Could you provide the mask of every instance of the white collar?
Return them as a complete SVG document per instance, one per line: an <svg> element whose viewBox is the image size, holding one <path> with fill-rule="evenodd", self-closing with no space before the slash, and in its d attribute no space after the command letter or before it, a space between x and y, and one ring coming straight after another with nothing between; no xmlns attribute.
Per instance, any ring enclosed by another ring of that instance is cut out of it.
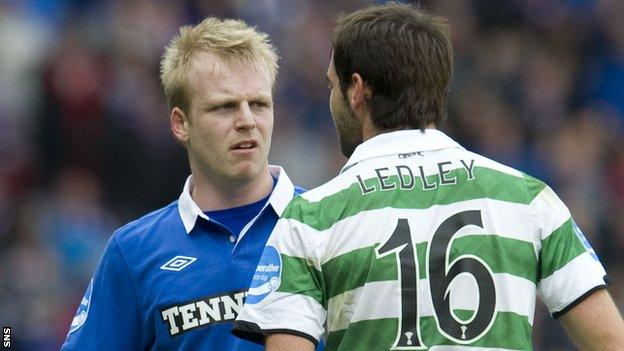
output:
<svg viewBox="0 0 624 351"><path fill-rule="evenodd" d="M294 196L294 186L282 167L269 165L269 171L272 177L277 178L277 182L269 198L267 203L271 205L278 216L281 216L287 205ZM209 221L209 218L199 207L191 197L191 191L193 188L193 177L191 174L186 181L182 192L179 198L178 205L179 213L187 233L189 235L196 223L198 216Z"/></svg>
<svg viewBox="0 0 624 351"><path fill-rule="evenodd" d="M341 171L341 173L358 163L365 160L378 157L396 154L406 154L424 151L436 150L448 148L462 148L462 146L442 132L436 129L426 129L424 133L419 129L413 129L411 130L402 130L380 134L368 140L357 146L353 153Z"/></svg>

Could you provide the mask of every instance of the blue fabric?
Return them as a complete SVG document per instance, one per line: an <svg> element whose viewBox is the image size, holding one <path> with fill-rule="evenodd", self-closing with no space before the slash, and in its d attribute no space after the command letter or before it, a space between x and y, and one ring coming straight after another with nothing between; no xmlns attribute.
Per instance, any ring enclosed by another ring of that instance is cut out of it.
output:
<svg viewBox="0 0 624 351"><path fill-rule="evenodd" d="M185 231L176 202L128 224L114 233L109 242L94 275L93 281L83 299L62 350L221 350L261 351L264 347L237 338L231 334L232 323L237 314L264 246L278 218L272 206L266 206L256 221L237 243L231 243L229 231L221 224L199 218L190 234ZM185 256L174 263L165 264L177 256ZM302 193L303 189L295 187L295 194ZM190 261L188 265L179 269L182 263Z"/></svg>
<svg viewBox="0 0 624 351"><path fill-rule="evenodd" d="M267 196L259 201L250 204L228 209L212 211L206 211L205 214L211 219L221 224L229 230L236 239L244 227L244 226L252 220L257 215L268 200L271 194L268 194ZM277 181L278 180L274 179L274 187Z"/></svg>

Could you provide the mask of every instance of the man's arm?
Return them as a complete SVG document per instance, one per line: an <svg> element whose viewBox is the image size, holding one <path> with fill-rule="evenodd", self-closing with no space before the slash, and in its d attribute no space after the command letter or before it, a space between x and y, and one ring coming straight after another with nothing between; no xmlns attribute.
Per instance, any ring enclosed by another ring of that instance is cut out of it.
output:
<svg viewBox="0 0 624 351"><path fill-rule="evenodd" d="M323 305L324 297L324 284L320 257L318 253L321 241L326 239L315 230L310 231L309 226L295 218L303 213L311 218L315 218L309 209L301 209L302 205L307 205L307 200L297 197L290 203L277 223L267 243L254 275L244 306L233 325L233 334L239 337L259 343L266 342L265 335L276 333L298 335L309 340L311 344L320 343L325 331L323 326L327 318L327 312Z"/></svg>
<svg viewBox="0 0 624 351"><path fill-rule="evenodd" d="M619 350L624 350L624 322L616 306L607 291L603 289L592 294L559 318L570 338L580 350L604 351Z"/></svg>
<svg viewBox="0 0 624 351"><path fill-rule="evenodd" d="M102 350L116 350L120 351L141 350L145 347L142 336L139 306L133 284L120 249L113 236L109 242L98 265L91 284L84 297L65 341L61 348L62 351L85 350L95 351Z"/></svg>
<svg viewBox="0 0 624 351"><path fill-rule="evenodd" d="M303 337L293 335L289 334L269 334L266 339L266 351L314 351L315 347L313 343L309 340Z"/></svg>

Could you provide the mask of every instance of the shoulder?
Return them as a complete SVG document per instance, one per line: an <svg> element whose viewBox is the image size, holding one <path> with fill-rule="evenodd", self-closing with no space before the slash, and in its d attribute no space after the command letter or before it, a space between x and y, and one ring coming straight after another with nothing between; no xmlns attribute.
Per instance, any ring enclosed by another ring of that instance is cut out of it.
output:
<svg viewBox="0 0 624 351"><path fill-rule="evenodd" d="M355 177L348 171L337 175L337 176L321 185L306 191L300 194L300 197L304 200L311 203L316 203L329 198L349 189L352 186L356 184Z"/></svg>
<svg viewBox="0 0 624 351"><path fill-rule="evenodd" d="M296 190L296 196L288 205L283 215L283 218L291 219L305 224L318 230L324 229L334 221L333 215L341 212L340 209L335 209L335 205L345 205L350 192L356 191L357 184L353 182L353 178L343 174L341 174L331 180L317 187L307 191L300 192Z"/></svg>
<svg viewBox="0 0 624 351"><path fill-rule="evenodd" d="M480 181L492 189L503 188L510 196L514 195L515 200L522 202L531 203L543 190L550 190L549 186L543 181L523 171L501 163L470 151L464 151L463 156L467 156L474 160L475 174Z"/></svg>
<svg viewBox="0 0 624 351"><path fill-rule="evenodd" d="M149 213L135 220L128 223L115 231L111 240L117 242L118 246L123 247L129 245L134 245L143 243L147 241L158 240L158 238L175 228L179 227L183 230L178 208L178 202L177 200L164 207Z"/></svg>
<svg viewBox="0 0 624 351"><path fill-rule="evenodd" d="M489 158L471 151L466 150L462 150L459 152L455 152L454 155L455 158L465 160L465 162L472 161L474 160L474 166L479 168L483 168L490 171L493 171L504 174L517 177L518 178L523 178L526 174L520 170L516 169L512 167Z"/></svg>

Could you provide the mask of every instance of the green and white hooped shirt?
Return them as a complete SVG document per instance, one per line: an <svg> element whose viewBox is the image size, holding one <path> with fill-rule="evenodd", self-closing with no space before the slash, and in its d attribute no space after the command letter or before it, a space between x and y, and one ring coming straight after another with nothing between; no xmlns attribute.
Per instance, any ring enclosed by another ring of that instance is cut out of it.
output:
<svg viewBox="0 0 624 351"><path fill-rule="evenodd" d="M569 210L549 187L535 178L466 150L439 130L393 132L374 137L359 146L339 175L331 181L296 198L289 204L270 237L257 269L244 307L235 324L235 334L260 341L262 335L277 331L304 336L315 342L325 339L325 350L532 350L531 333L537 296L544 302L553 316L561 315L594 291L607 285L606 273L593 250L571 217Z"/></svg>

